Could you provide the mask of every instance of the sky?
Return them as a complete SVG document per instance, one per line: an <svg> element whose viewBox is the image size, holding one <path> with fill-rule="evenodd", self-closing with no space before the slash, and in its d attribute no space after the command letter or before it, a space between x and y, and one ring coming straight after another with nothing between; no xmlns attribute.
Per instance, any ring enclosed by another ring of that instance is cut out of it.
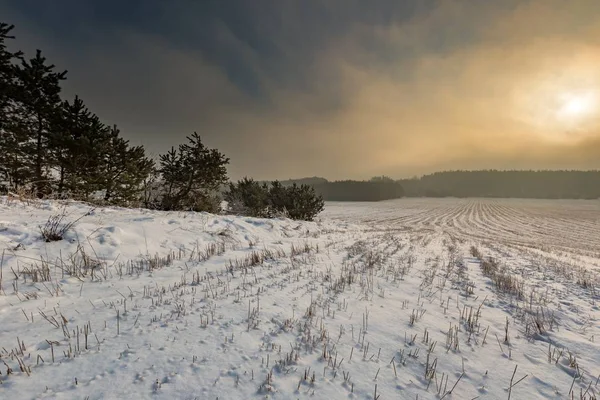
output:
<svg viewBox="0 0 600 400"><path fill-rule="evenodd" d="M597 0L173 0L55 0L0 0L0 20L16 25L12 47L22 49L32 57L38 47L58 69L68 71L63 94L66 99L78 94L106 123L118 125L125 137L156 155L185 141L186 136L197 131L207 146L219 149L232 160L228 170L231 178L281 179L320 176L330 179L367 179L378 174L399 178L452 169L600 169L600 7Z"/></svg>

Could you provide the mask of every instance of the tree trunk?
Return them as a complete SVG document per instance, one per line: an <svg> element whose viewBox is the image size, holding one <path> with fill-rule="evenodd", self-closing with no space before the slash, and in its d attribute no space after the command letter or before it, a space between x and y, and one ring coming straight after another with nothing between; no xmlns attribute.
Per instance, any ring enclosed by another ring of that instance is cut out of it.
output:
<svg viewBox="0 0 600 400"><path fill-rule="evenodd" d="M38 114L38 126L37 137L36 152L35 173L35 177L36 181L35 185L36 191L36 196L39 198L43 198L42 166L42 130L43 130L41 117Z"/></svg>
<svg viewBox="0 0 600 400"><path fill-rule="evenodd" d="M108 202L110 199L112 195L112 189L111 191L112 185L111 183L108 183L106 187L105 196L104 195L104 200Z"/></svg>
<svg viewBox="0 0 600 400"><path fill-rule="evenodd" d="M58 186L58 191L59 197L62 197L64 189L65 172L65 168L63 164L61 162L60 171L60 176Z"/></svg>

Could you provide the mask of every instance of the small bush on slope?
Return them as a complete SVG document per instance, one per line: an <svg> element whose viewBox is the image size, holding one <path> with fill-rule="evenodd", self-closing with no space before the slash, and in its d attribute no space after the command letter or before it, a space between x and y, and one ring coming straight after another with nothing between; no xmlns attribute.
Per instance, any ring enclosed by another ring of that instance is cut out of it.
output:
<svg viewBox="0 0 600 400"><path fill-rule="evenodd" d="M310 221L324 209L324 202L321 196L316 194L315 189L307 185L293 185L286 188L276 181L272 182L270 186L266 184L261 184L251 179L245 178L235 183L230 183L229 188L225 195L225 199L228 203L230 212L242 215L271 218L281 216L297 220L305 220Z"/></svg>
<svg viewBox="0 0 600 400"><path fill-rule="evenodd" d="M321 195L317 195L313 187L306 185L295 185L285 188L286 196L285 195L286 203L284 207L291 219L311 221L324 209L324 201Z"/></svg>
<svg viewBox="0 0 600 400"><path fill-rule="evenodd" d="M235 183L230 183L228 190L225 194L224 198L228 205L229 211L235 214L256 217L269 217L269 207L268 188L266 184L260 184L252 179L245 178Z"/></svg>

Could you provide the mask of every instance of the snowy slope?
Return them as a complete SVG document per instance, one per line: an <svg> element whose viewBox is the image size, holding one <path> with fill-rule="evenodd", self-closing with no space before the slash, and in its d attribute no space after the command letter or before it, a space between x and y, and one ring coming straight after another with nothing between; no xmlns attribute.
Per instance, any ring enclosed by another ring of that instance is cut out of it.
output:
<svg viewBox="0 0 600 400"><path fill-rule="evenodd" d="M600 371L598 291L599 207L592 202L559 203L492 200L405 200L372 204L329 203L320 221L312 223L186 213L169 213L44 202L26 203L0 198L0 245L3 251L0 305L0 398L179 399L320 398L507 399L512 375L511 399L592 398L600 392L596 379ZM40 228L51 216L66 213L64 221L77 221L62 240L48 243L41 239ZM481 263L485 255L498 259L498 271L517 278L518 293L503 292ZM470 246L478 247L479 258L471 256Z"/></svg>

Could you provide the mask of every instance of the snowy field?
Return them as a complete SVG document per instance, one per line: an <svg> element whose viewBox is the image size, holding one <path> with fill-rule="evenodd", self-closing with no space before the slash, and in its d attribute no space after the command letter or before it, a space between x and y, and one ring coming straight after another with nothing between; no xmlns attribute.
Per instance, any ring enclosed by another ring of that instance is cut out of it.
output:
<svg viewBox="0 0 600 400"><path fill-rule="evenodd" d="M377 203L329 203L317 222L307 223L202 214L102 208L52 202L26 203L0 197L0 399L349 399L594 399L600 396L600 247L600 202L479 199L407 199ZM51 216L66 213L63 222L76 221L62 241L44 242L39 230Z"/></svg>

